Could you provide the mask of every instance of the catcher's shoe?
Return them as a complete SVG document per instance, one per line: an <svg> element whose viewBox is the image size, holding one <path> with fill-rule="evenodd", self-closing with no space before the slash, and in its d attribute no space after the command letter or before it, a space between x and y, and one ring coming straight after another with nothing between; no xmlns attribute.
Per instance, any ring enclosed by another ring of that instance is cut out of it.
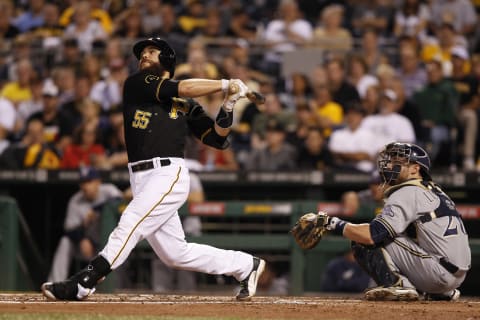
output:
<svg viewBox="0 0 480 320"><path fill-rule="evenodd" d="M70 280L59 282L47 282L41 285L41 289L44 296L49 300L55 301L60 300L77 301L86 299L87 297L95 292L95 288L90 289L86 288L75 282Z"/></svg>
<svg viewBox="0 0 480 320"><path fill-rule="evenodd" d="M457 289L454 289L454 290L446 294L428 294L430 293L425 294L425 300L430 301L455 301L459 300L461 292Z"/></svg>
<svg viewBox="0 0 480 320"><path fill-rule="evenodd" d="M240 290L236 296L236 299L240 301L248 301L255 295L257 286L258 280L263 272L266 264L264 260L257 257L253 257L253 267L251 272L247 278L240 282Z"/></svg>
<svg viewBox="0 0 480 320"><path fill-rule="evenodd" d="M391 287L377 287L369 289L365 291L365 299L372 301L415 301L419 299L419 295L415 288L410 288L404 287L395 286Z"/></svg>

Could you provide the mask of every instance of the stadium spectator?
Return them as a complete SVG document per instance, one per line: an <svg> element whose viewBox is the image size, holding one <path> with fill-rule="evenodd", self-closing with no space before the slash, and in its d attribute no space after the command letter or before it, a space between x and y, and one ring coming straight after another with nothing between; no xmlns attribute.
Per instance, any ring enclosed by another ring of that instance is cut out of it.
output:
<svg viewBox="0 0 480 320"><path fill-rule="evenodd" d="M5 0L0 1L0 39L14 39L21 32L13 23L14 12L14 8L11 1Z"/></svg>
<svg viewBox="0 0 480 320"><path fill-rule="evenodd" d="M425 141L425 131L422 125L422 119L420 114L419 107L411 98L406 97L405 89L404 88L402 79L395 76L391 82L390 89L394 91L397 97L398 103L398 108L397 112L402 115L409 119L413 127L415 132L415 136L417 141Z"/></svg>
<svg viewBox="0 0 480 320"><path fill-rule="evenodd" d="M422 118L422 126L429 132L426 139L423 143L429 152L432 161L443 160L437 158L442 148L448 147L452 143L450 129L454 127L455 123L455 108L457 104L458 95L451 81L444 78L442 70L442 62L435 60L427 63L427 72L428 82L425 87L413 95L413 101L419 106L420 114ZM448 162L441 165L450 165L453 159L445 159Z"/></svg>
<svg viewBox="0 0 480 320"><path fill-rule="evenodd" d="M367 88L364 98L361 101L362 108L364 109L365 113L365 115L370 115L375 114L378 112L380 96L380 89L378 85L372 85Z"/></svg>
<svg viewBox="0 0 480 320"><path fill-rule="evenodd" d="M472 34L475 28L477 20L475 9L471 1L465 0L438 0L431 3L432 18L430 20L434 29L441 27L439 23L447 20L451 22L456 32L463 35L467 35Z"/></svg>
<svg viewBox="0 0 480 320"><path fill-rule="evenodd" d="M380 35L387 36L390 34L393 15L393 8L389 1L375 0L356 0L353 9L352 23L354 36L358 37L364 33L367 29L371 29Z"/></svg>
<svg viewBox="0 0 480 320"><path fill-rule="evenodd" d="M199 156L198 160L203 166L204 170L211 171L221 170L231 171L235 171L239 169L239 165L236 160L235 155L232 149L230 148L224 150L220 150L207 146L199 145Z"/></svg>
<svg viewBox="0 0 480 320"><path fill-rule="evenodd" d="M379 84L378 79L374 76L368 73L368 67L365 60L361 55L357 54L352 54L348 60L348 81L353 85L354 85L361 99L365 97L367 89L371 86L375 86Z"/></svg>
<svg viewBox="0 0 480 320"><path fill-rule="evenodd" d="M144 5L141 9L141 18L142 28L144 32L147 36L153 36L157 34L157 30L161 28L162 24L164 23L162 17L161 13L162 7L162 0L146 0Z"/></svg>
<svg viewBox="0 0 480 320"><path fill-rule="evenodd" d="M397 8L395 13L393 34L398 38L406 36L415 38L422 42L424 41L427 36L428 23L429 23L431 16L430 9L428 5L419 0L404 0L401 7Z"/></svg>
<svg viewBox="0 0 480 320"><path fill-rule="evenodd" d="M343 122L343 116L344 112L343 107L332 99L332 95L330 90L327 84L317 84L313 89L313 96L308 102L316 121L316 124L320 129L321 127L324 137L329 137L331 133L335 128L340 126Z"/></svg>
<svg viewBox="0 0 480 320"><path fill-rule="evenodd" d="M388 63L388 59L382 50L377 32L373 29L367 29L362 33L361 37L360 46L358 54L364 58L366 63L368 67L368 73L373 75L376 74L378 66L385 63Z"/></svg>
<svg viewBox="0 0 480 320"><path fill-rule="evenodd" d="M21 59L16 65L16 80L11 81L6 83L0 92L0 96L2 96L9 100L17 107L21 102L30 100L32 98L32 94L30 89L30 85L32 81L36 75L31 63L28 59Z"/></svg>
<svg viewBox="0 0 480 320"><path fill-rule="evenodd" d="M108 12L101 8L103 3L98 0L89 0L87 1L74 1L72 5L66 8L62 13L59 19L59 24L65 28L69 25L75 20L77 12L77 4L84 3L88 3L88 10L87 12L92 21L98 21L103 31L107 33L108 35L112 33L113 29L113 23L111 18ZM80 10L83 12L86 6L85 4L81 4L82 8Z"/></svg>
<svg viewBox="0 0 480 320"><path fill-rule="evenodd" d="M64 27L60 26L59 22L59 8L57 4L53 3L45 3L42 8L43 13L43 23L33 28L30 32L34 38L43 39L43 47L48 48L51 46L55 47L58 45L57 41L59 42L62 35L63 37Z"/></svg>
<svg viewBox="0 0 480 320"><path fill-rule="evenodd" d="M75 130L72 143L67 146L66 147L62 158L61 167L67 169L75 169L84 166L90 166L94 167L98 166L105 161L105 149L100 143L99 130L95 123L84 123Z"/></svg>
<svg viewBox="0 0 480 320"><path fill-rule="evenodd" d="M379 113L377 114L370 115L364 118L362 122L362 127L374 133L379 140L383 140L385 144L395 141L410 143L415 143L416 139L414 130L412 124L409 119L397 112L400 106L397 94L392 89L386 89L381 93L379 108Z"/></svg>
<svg viewBox="0 0 480 320"><path fill-rule="evenodd" d="M359 172L372 172L375 167L374 158L383 145L375 134L361 126L365 112L361 105L357 103L352 103L346 110L345 119L346 127L333 132L329 140L329 149L333 157L333 161L332 166L344 170Z"/></svg>
<svg viewBox="0 0 480 320"><path fill-rule="evenodd" d="M80 49L79 44L77 39L72 37L65 37L62 44L62 50L60 55L57 59L57 65L64 67L73 68L75 74L80 74L82 71L83 59L84 55Z"/></svg>
<svg viewBox="0 0 480 320"><path fill-rule="evenodd" d="M448 77L451 76L452 69L451 60L451 51L453 47L458 46L468 47L464 37L458 34L457 33L452 23L448 22L443 22L436 30L435 35L436 37L424 43L420 56L424 63L434 60L442 61L442 71L444 75Z"/></svg>
<svg viewBox="0 0 480 320"><path fill-rule="evenodd" d="M45 0L29 0L28 10L22 13L14 19L14 25L23 33L27 32L44 24L44 12Z"/></svg>
<svg viewBox="0 0 480 320"><path fill-rule="evenodd" d="M256 115L253 120L252 127L252 148L258 148L262 147L266 134L267 125L269 121L273 119L280 123L284 130L290 132L294 130L295 126L295 119L294 114L287 110L285 108L281 103L277 94L272 93L265 96L265 103L262 108L261 113Z"/></svg>
<svg viewBox="0 0 480 320"><path fill-rule="evenodd" d="M2 115L0 118L0 155L10 144L10 140L9 142L8 135L14 130L15 124L16 110L13 104L7 99L0 96L0 114Z"/></svg>
<svg viewBox="0 0 480 320"><path fill-rule="evenodd" d="M303 19L300 11L296 2L292 0L284 0L279 3L278 10L278 18L269 21L262 36L262 39L267 48L264 54L264 59L262 69L263 72L276 76L280 76L280 67L283 53L292 51L303 46L311 41L313 36L313 27L307 20Z"/></svg>
<svg viewBox="0 0 480 320"><path fill-rule="evenodd" d="M469 63L469 55L466 49L460 46L457 46L451 49L452 69L452 77L450 78L459 96L458 104L455 109L458 117L460 128L460 135L459 139L462 143L461 154L463 158L463 169L469 171L476 170L475 155L475 142L478 132L478 114L476 111L480 104L480 92L478 91L479 85L478 79L469 73L465 72L465 65Z"/></svg>
<svg viewBox="0 0 480 320"><path fill-rule="evenodd" d="M296 167L296 157L297 157L295 148L286 142L286 134L285 127L278 121L274 119L269 119L266 125L265 140L265 147L260 149L253 149L245 163L245 170L273 171L286 170L294 170Z"/></svg>
<svg viewBox="0 0 480 320"><path fill-rule="evenodd" d="M72 100L69 100L60 106L62 115L67 122L63 134L67 136L72 136L75 128L80 125L82 117L81 116L81 105L85 99L89 98L91 88L91 84L89 80L86 76L78 76L75 80L74 95Z"/></svg>
<svg viewBox="0 0 480 320"><path fill-rule="evenodd" d="M238 6L233 9L231 18L228 27L226 31L226 36L237 38L244 39L248 41L252 41L256 40L259 35L257 29L257 24L252 20L250 15L247 11L243 6Z"/></svg>
<svg viewBox="0 0 480 320"><path fill-rule="evenodd" d="M122 91L124 82L128 75L128 71L123 59L119 58L110 61L108 65L108 73L107 77L94 83L90 92L90 98L102 106L102 112L107 112L111 109L121 104L122 100Z"/></svg>
<svg viewBox="0 0 480 320"><path fill-rule="evenodd" d="M39 168L42 169L59 169L60 165L60 156L57 150L53 144L49 143L45 140L44 124L38 119L32 119L27 122L25 133L21 140L18 143L12 144L1 154L0 161L0 166L4 168L13 169Z"/></svg>
<svg viewBox="0 0 480 320"><path fill-rule="evenodd" d="M48 281L59 281L68 277L72 258L77 257L83 261L87 261L97 253L100 240L100 235L99 216L104 205L109 201L122 198L122 193L117 187L112 184L102 182L100 174L96 169L88 167L84 167L79 170L80 176L79 191L72 195L68 202L64 224L64 233L60 239L54 255L50 272L48 276Z"/></svg>
<svg viewBox="0 0 480 320"><path fill-rule="evenodd" d="M21 102L16 109L16 118L15 131L16 135L19 131L24 130L27 119L33 114L37 112L42 111L43 107L43 100L42 98L44 85L44 81L40 78L36 78L31 81L30 87L32 95L31 99Z"/></svg>
<svg viewBox="0 0 480 320"><path fill-rule="evenodd" d="M205 5L203 1L197 0L186 0L186 7L183 13L180 13L178 17L178 24L183 33L187 35L192 36L200 33L207 23L205 13Z"/></svg>
<svg viewBox="0 0 480 320"><path fill-rule="evenodd" d="M420 64L418 51L416 53L414 46L404 46L400 48L399 57L400 55L400 64L396 71L396 75L402 80L405 91L406 97L409 98L412 96L415 91L419 90L424 87L427 81L427 75L424 67Z"/></svg>
<svg viewBox="0 0 480 320"><path fill-rule="evenodd" d="M369 275L364 271L356 261L353 255L353 250L348 250L344 254L329 261L322 275L321 290L324 292L348 292L346 293L362 292L368 288L371 280Z"/></svg>
<svg viewBox="0 0 480 320"><path fill-rule="evenodd" d="M65 125L59 112L59 105L58 98L59 92L58 88L52 81L46 80L43 85L43 87L41 90L41 110L38 111L30 115L29 119L38 119L43 123L45 136L44 139L47 142L51 143L55 143L59 141L60 135L61 130L63 125Z"/></svg>
<svg viewBox="0 0 480 320"><path fill-rule="evenodd" d="M318 23L314 30L312 44L316 47L331 51L343 53L352 49L353 41L350 31L342 27L342 24L344 16L344 9L342 5L336 4L331 4L323 9L320 14Z"/></svg>
<svg viewBox="0 0 480 320"><path fill-rule="evenodd" d="M143 28L142 17L141 13L138 9L134 8L130 8L122 12L119 16L115 18L115 26L113 35L120 38L124 39L128 39L133 41L139 38L145 38L147 34Z"/></svg>
<svg viewBox="0 0 480 320"><path fill-rule="evenodd" d="M85 53L89 53L92 51L93 43L97 41L104 41L107 37L107 32L102 27L97 20L94 20L91 15L91 7L89 1L81 1L76 3L74 8L73 21L67 24L66 23L65 37L77 38L80 50ZM62 25L62 19L64 15L63 13L60 20Z"/></svg>
<svg viewBox="0 0 480 320"><path fill-rule="evenodd" d="M327 81L333 100L339 104L344 109L350 104L354 102L360 102L360 98L358 92L354 86L347 82L345 68L345 61L342 59L337 57L331 59L326 62L325 66L327 74Z"/></svg>
<svg viewBox="0 0 480 320"><path fill-rule="evenodd" d="M331 155L329 150L327 141L323 135L322 130L317 127L310 127L307 132L306 138L299 148L297 160L297 167L302 170L324 170L331 165Z"/></svg>

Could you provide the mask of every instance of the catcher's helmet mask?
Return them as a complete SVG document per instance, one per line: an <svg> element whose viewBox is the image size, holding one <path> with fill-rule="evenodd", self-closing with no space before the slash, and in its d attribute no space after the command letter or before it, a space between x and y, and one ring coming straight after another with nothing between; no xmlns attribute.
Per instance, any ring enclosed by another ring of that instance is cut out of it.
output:
<svg viewBox="0 0 480 320"><path fill-rule="evenodd" d="M158 37L154 38L151 38L139 41L133 47L133 52L136 58L140 61L142 51L148 46L152 46L157 48L160 50L159 59L160 64L170 73L170 77L173 78L175 70L176 60L176 54L173 48L164 40Z"/></svg>
<svg viewBox="0 0 480 320"><path fill-rule="evenodd" d="M387 145L385 147L380 153L378 159L378 166L379 172L384 182L391 185L396 183L401 170L402 166L413 163L420 165L420 172L424 180L429 181L431 180L430 172L430 159L426 151L420 147L414 144L394 142Z"/></svg>

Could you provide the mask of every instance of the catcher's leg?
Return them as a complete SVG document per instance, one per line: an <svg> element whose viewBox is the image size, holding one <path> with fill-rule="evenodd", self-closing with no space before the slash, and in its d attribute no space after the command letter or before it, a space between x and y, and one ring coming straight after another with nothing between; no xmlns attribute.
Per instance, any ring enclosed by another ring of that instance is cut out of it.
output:
<svg viewBox="0 0 480 320"><path fill-rule="evenodd" d="M418 300L419 295L407 278L399 273L397 268L384 248L380 247L369 247L356 243L352 243L352 248L356 260L359 264L375 281L379 286L379 287L368 289L365 293L365 298L368 300L402 300L406 301L413 300Z"/></svg>

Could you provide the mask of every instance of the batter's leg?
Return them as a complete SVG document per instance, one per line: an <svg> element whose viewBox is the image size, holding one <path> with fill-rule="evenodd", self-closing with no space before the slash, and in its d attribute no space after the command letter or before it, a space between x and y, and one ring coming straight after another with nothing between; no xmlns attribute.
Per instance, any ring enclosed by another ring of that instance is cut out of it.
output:
<svg viewBox="0 0 480 320"><path fill-rule="evenodd" d="M249 276L253 266L253 256L249 254L239 251L225 250L206 245L186 242L184 232L178 214L175 214L166 222L162 226L159 230L146 238L159 258L168 266L173 268L200 272L218 275L227 275L235 277L239 281L243 280Z"/></svg>

